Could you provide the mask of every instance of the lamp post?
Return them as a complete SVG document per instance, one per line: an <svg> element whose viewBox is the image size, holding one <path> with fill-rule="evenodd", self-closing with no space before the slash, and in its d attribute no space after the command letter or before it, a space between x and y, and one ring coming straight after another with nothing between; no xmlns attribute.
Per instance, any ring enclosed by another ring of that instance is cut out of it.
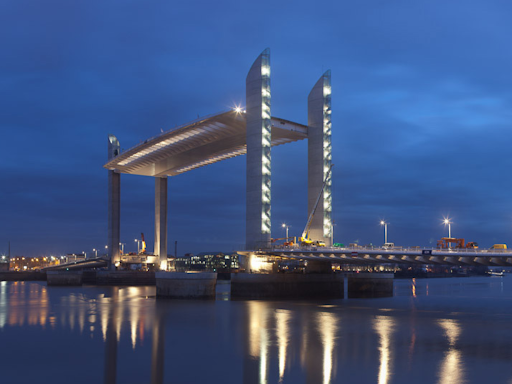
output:
<svg viewBox="0 0 512 384"><path fill-rule="evenodd" d="M124 245L127 243L121 243L120 241L119 245L121 246L121 253L124 254Z"/></svg>
<svg viewBox="0 0 512 384"><path fill-rule="evenodd" d="M140 241L138 239L134 239L135 242L137 242L137 254L141 253L140 252Z"/></svg>
<svg viewBox="0 0 512 384"><path fill-rule="evenodd" d="M384 221L382 219L380 223L383 227L384 225L384 237L385 243L384 241L385 245L388 241L387 238L387 225L390 224Z"/></svg>
<svg viewBox="0 0 512 384"><path fill-rule="evenodd" d="M286 239L288 239L288 237L289 231L288 233L289 226L287 224L283 223L282 225L283 229L284 227L286 231Z"/></svg>
<svg viewBox="0 0 512 384"><path fill-rule="evenodd" d="M448 229L449 233L448 237L451 238L451 225L452 223L449 218L445 218L444 221L445 226L448 225Z"/></svg>
<svg viewBox="0 0 512 384"><path fill-rule="evenodd" d="M97 258L98 257L97 254L98 250L97 249L93 249L93 252L95 252L95 257Z"/></svg>

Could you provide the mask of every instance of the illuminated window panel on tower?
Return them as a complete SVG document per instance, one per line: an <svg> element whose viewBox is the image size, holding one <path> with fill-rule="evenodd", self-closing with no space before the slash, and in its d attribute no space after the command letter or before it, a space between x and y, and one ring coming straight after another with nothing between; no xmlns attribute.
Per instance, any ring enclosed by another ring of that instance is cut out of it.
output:
<svg viewBox="0 0 512 384"><path fill-rule="evenodd" d="M271 111L270 107L271 103L270 78L270 70L269 55L264 54L262 57L261 69L262 81L262 162L262 225L261 229L262 233L270 233L271 229L271 154L270 150L271 146Z"/></svg>
<svg viewBox="0 0 512 384"><path fill-rule="evenodd" d="M331 128L331 85L330 72L324 76L323 97L323 160L324 164L323 169L323 174L324 180L327 178L323 196L324 219L323 220L323 236L327 238L331 237L332 225L331 226L332 214L332 196L331 192L332 186L332 173L330 171L332 160Z"/></svg>

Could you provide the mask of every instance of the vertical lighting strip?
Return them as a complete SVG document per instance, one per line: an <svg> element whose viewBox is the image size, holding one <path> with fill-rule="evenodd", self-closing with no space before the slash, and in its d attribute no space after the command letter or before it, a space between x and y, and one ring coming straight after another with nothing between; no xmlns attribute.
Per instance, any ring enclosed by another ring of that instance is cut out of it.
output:
<svg viewBox="0 0 512 384"><path fill-rule="evenodd" d="M332 172L329 172L331 167L332 159L331 128L331 81L330 70L324 74L323 83L323 180L327 180L323 194L323 208L324 213L323 222L323 234L324 238L330 238L332 229L332 197L331 193L332 179Z"/></svg>
<svg viewBox="0 0 512 384"><path fill-rule="evenodd" d="M270 56L268 52L264 52L262 55L261 66L262 88L262 224L261 231L265 234L270 233L271 229L271 154L270 150L271 146L271 111L270 107L271 103L270 78Z"/></svg>

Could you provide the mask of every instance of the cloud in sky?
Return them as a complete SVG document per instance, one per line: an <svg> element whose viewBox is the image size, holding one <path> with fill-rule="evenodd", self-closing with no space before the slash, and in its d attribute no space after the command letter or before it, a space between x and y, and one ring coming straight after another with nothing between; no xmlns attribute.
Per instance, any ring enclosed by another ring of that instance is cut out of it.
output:
<svg viewBox="0 0 512 384"><path fill-rule="evenodd" d="M512 79L509 75L512 61L508 38L512 33L512 4L506 1L475 0L412 2L403 0L358 2L291 2L190 1L178 5L163 1L65 1L7 0L0 5L0 87L3 91L0 112L1 153L0 172L0 253L11 240L13 253L27 255L89 251L106 245L107 197L106 145L108 133L116 134L125 150L147 138L196 118L221 111L245 100L245 75L262 49L271 47L272 81L272 115L307 124L307 94L326 68L333 71L333 136L335 241L379 244L384 239L380 219L390 221L390 240L403 245L425 245L447 233L440 221L445 214L453 218L452 234L486 245L511 241L512 215L509 147L512 137ZM245 242L245 157L239 157L169 179L169 253L173 253L173 240L179 240L179 253L218 249L233 250ZM281 223L288 222L294 235L299 235L307 218L307 141L273 149L273 233L276 238L284 234ZM144 232L152 248L154 183L151 178L122 176L122 241L134 250L134 239Z"/></svg>

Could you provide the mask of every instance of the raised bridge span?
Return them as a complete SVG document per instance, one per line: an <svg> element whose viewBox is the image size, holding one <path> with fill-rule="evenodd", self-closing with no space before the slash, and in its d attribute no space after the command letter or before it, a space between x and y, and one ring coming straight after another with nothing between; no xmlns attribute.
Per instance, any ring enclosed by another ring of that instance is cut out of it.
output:
<svg viewBox="0 0 512 384"><path fill-rule="evenodd" d="M398 264L423 265L478 266L512 266L512 250L485 250L463 249L434 249L402 248L388 249L373 247L343 248L329 247L302 247L298 248L286 247L275 247L270 249L241 251L237 253L247 256L269 256L310 260L326 260L346 264L387 264L391 263Z"/></svg>

